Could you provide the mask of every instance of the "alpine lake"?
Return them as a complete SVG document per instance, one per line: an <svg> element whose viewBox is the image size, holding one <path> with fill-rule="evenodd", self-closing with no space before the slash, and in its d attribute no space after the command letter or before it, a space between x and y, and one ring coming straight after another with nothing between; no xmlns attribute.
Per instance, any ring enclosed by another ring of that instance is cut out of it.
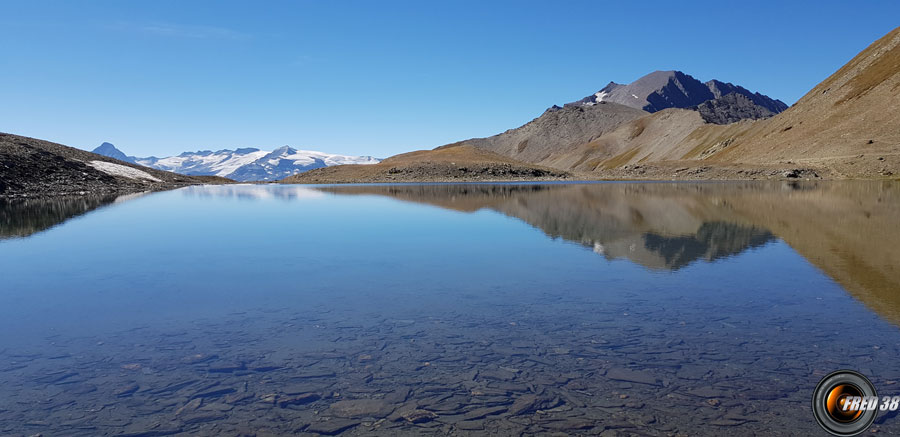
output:
<svg viewBox="0 0 900 437"><path fill-rule="evenodd" d="M823 435L809 407L813 390L822 376L839 369L855 369L870 378L882 396L900 394L900 182L814 182L628 183L331 185L327 186L253 185L198 186L141 195L0 201L0 436L331 435L686 435ZM900 434L898 412L881 412L870 432Z"/></svg>

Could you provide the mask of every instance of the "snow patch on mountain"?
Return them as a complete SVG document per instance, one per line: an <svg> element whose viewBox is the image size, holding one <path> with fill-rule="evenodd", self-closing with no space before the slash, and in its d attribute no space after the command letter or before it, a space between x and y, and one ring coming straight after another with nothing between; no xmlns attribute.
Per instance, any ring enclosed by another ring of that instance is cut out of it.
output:
<svg viewBox="0 0 900 437"><path fill-rule="evenodd" d="M141 170L135 168L113 163L102 161L90 161L87 164L104 173L115 176L125 177L131 179L143 179L157 182L161 182L161 180Z"/></svg>

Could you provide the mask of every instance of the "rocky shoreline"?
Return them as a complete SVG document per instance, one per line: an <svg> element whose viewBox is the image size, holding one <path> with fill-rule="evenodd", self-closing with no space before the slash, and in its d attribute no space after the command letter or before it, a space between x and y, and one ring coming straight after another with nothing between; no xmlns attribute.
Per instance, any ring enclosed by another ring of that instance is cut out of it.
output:
<svg viewBox="0 0 900 437"><path fill-rule="evenodd" d="M572 175L566 172L520 166L504 163L468 165L452 165L440 163L425 163L414 167L392 167L383 172L349 176L341 171L340 167L327 167L296 175L284 180L287 183L313 184L334 183L405 183L428 182L536 182L576 180Z"/></svg>
<svg viewBox="0 0 900 437"><path fill-rule="evenodd" d="M0 198L10 201L32 199L65 198L79 196L122 196L146 192L154 192L165 191L198 184L194 183L155 184L143 185L138 184L121 186L109 186L90 181L68 180L65 185L71 185L71 190L57 185L36 183L32 184L24 184L24 188L0 194Z"/></svg>
<svg viewBox="0 0 900 437"><path fill-rule="evenodd" d="M354 171L347 171L339 166L320 169L297 175L280 182L291 184L342 184L365 183L399 183L520 182L525 183L544 182L655 181L702 181L807 180L840 180L849 178L829 169L817 167L788 165L778 166L698 165L694 163L687 165L678 162L651 165L637 164L595 173L577 173L516 167L509 164L483 165L475 168L471 166L453 166L436 163L426 163L410 168L392 168L387 172L372 174L360 174ZM889 179L890 174L879 174L881 179ZM871 179L880 179L874 174Z"/></svg>

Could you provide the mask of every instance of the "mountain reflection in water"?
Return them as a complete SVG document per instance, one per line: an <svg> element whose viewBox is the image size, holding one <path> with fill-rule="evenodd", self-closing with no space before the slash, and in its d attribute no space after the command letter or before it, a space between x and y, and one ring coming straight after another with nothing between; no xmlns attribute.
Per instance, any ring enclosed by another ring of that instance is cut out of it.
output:
<svg viewBox="0 0 900 437"><path fill-rule="evenodd" d="M582 244L609 259L626 259L652 269L679 269L699 260L712 261L731 256L780 238L859 300L895 324L900 324L900 224L900 184L892 182L763 183L757 182L728 183L621 183L522 185L498 184L358 185L317 187L320 191L342 195L379 195L466 212L490 209L524 221L550 236Z"/></svg>
<svg viewBox="0 0 900 437"><path fill-rule="evenodd" d="M182 188L184 196L241 198L248 201L272 197L287 201L320 196L324 193L344 195L379 195L464 212L490 209L526 222L550 236L581 244L608 259L625 259L654 270L678 270L700 260L710 262L730 257L780 238L866 305L896 324L900 324L900 221L900 182L761 183L757 182L729 183L610 183L588 184L430 184L321 186L313 188L297 186L211 186ZM0 200L0 239L26 237L101 207L137 196L90 196L43 199Z"/></svg>
<svg viewBox="0 0 900 437"><path fill-rule="evenodd" d="M27 237L47 230L64 222L105 206L130 200L146 195L148 191L126 195L86 196L69 196L49 198L0 199L0 240L5 239ZM201 198L228 197L251 201L273 198L289 201L304 198L312 198L324 196L321 192L300 186L286 186L232 184L228 185L212 185L184 187L180 191L186 196Z"/></svg>
<svg viewBox="0 0 900 437"><path fill-rule="evenodd" d="M214 185L192 186L186 187L180 190L182 194L189 197L206 198L220 197L227 198L233 198L244 201L255 201L272 198L286 201L302 199L322 197L323 193L303 186L293 185L249 184L229 184L227 185Z"/></svg>
<svg viewBox="0 0 900 437"><path fill-rule="evenodd" d="M26 237L49 229L65 221L82 215L103 206L111 204L117 200L117 195L109 196L77 196L46 199L0 199L0 239L4 239Z"/></svg>

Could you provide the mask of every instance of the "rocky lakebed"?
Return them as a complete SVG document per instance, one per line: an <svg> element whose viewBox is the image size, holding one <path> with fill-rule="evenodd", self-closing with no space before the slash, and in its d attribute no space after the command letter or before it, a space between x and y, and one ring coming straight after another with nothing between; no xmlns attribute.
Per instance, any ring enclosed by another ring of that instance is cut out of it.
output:
<svg viewBox="0 0 900 437"><path fill-rule="evenodd" d="M695 313L662 311L672 325L654 323L660 312L625 304L600 310L590 309L562 320L522 309L500 319L462 314L404 319L381 318L373 315L361 320L286 311L252 311L230 315L227 321L197 321L188 329L141 328L97 337L69 338L63 334L45 339L44 344L0 350L0 435L137 436L192 435L253 436L298 435L699 435L743 434L796 435L797 429L816 431L807 411L809 387L838 363L823 362L816 352L776 347L763 339L795 328L786 313L783 326L757 326L750 317L714 317L698 323ZM843 354L874 366L873 356L900 354L897 343L886 346L862 345ZM819 340L814 332L804 333L812 344ZM874 374L889 374L887 369L871 369Z"/></svg>

